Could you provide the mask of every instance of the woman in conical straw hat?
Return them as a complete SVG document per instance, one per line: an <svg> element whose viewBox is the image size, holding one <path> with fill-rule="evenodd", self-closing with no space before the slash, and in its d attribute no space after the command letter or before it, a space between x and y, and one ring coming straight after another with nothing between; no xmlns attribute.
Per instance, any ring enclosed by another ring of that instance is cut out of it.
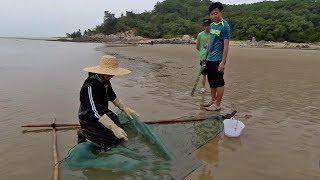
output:
<svg viewBox="0 0 320 180"><path fill-rule="evenodd" d="M106 55L101 58L100 63L96 66L83 68L85 69L83 70L89 73L89 77L85 81L80 92L80 100L79 119L81 127L78 137L78 142L80 143L88 140L98 145L103 148L107 149L120 143L128 140L127 133L122 129L117 117L108 107L109 102L111 102L131 118L132 118L138 115L131 109L121 102L113 90L110 80L113 76L128 75L131 71L120 67L116 58L113 56Z"/></svg>

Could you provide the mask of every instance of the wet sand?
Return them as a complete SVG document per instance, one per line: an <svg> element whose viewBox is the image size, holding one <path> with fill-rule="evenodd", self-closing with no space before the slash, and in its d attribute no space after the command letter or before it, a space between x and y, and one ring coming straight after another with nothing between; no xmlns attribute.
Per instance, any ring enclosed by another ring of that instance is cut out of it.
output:
<svg viewBox="0 0 320 180"><path fill-rule="evenodd" d="M247 126L241 138L231 139L222 136L214 140L196 152L197 157L206 164L191 175L188 179L291 179L320 179L319 165L320 155L320 77L318 69L320 65L320 51L306 50L247 48L231 47L229 59L226 69L226 90L223 108L227 112L234 108L239 111L238 118L244 121ZM110 48L104 50L109 54L115 54L130 61L145 62L153 66L154 76L146 78L148 86L156 89L156 94L162 96L163 103L175 106L175 114L192 113L205 113L200 108L201 96L191 98L189 94L195 79L199 67L194 46L190 45L157 45L155 46L145 46ZM250 119L242 118L246 115L251 115ZM171 109L168 113L174 115ZM161 109L163 113L167 112Z"/></svg>
<svg viewBox="0 0 320 180"><path fill-rule="evenodd" d="M118 96L139 113L145 121L176 118L183 116L199 116L211 114L200 109L200 104L204 102L201 96L189 97L199 67L193 45L159 45L155 46L106 48L99 44L68 43L19 40L0 40L0 77L1 81L0 94L0 144L1 162L7 162L0 165L0 179L51 179L52 137L51 132L41 133L22 133L21 124L40 123L50 123L55 116L59 123L77 123L77 112L79 104L79 90L87 74L80 70L86 66L96 64L105 52L112 54L116 53L121 65L134 71L128 76L111 79ZM215 139L197 151L195 155L204 162L203 166L190 175L190 179L309 179L319 180L320 141L319 137L320 120L319 116L320 98L319 60L320 51L316 51L239 48L232 47L230 51L230 58L226 71L226 93L222 112L229 112L233 109L239 110L238 116L247 126L241 138L231 139L222 136ZM76 142L75 131L59 131L58 136L58 145L61 159ZM246 115L252 115L250 119L242 118Z"/></svg>

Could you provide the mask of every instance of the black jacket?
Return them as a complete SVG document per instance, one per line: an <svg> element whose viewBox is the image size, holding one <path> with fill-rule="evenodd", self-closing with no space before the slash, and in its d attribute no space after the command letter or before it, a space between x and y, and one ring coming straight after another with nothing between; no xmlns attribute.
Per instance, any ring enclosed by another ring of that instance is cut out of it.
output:
<svg viewBox="0 0 320 180"><path fill-rule="evenodd" d="M100 79L98 75L94 75L87 78L84 83L81 89L80 94L80 98L79 119L81 127L81 134L85 136L85 138L93 142L105 147L110 147L119 143L120 141L112 132L99 122L99 118L105 114L110 118L119 126L120 124L115 114L111 112L108 108L108 102L116 100L116 95L113 90L110 81L104 81Z"/></svg>

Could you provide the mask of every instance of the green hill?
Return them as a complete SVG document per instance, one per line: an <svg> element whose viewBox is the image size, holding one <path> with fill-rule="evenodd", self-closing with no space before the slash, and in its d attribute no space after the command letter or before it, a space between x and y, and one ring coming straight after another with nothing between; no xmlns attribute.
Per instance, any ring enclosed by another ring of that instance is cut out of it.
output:
<svg viewBox="0 0 320 180"><path fill-rule="evenodd" d="M229 23L232 29L232 39L239 40L247 40L256 36L257 40L276 41L305 42L320 42L320 2L317 0L282 0L273 2L263 2L251 4L235 5L225 5L224 17ZM202 19L208 17L208 7L211 1L207 0L166 0L160 3L157 3L152 11L138 14L132 12L128 12L117 19L113 14L106 11L103 23L92 30L83 31L85 35L90 35L98 33L111 34L132 29L136 29L139 35L150 38L169 38L179 36L186 34L196 36L202 29L201 25Z"/></svg>

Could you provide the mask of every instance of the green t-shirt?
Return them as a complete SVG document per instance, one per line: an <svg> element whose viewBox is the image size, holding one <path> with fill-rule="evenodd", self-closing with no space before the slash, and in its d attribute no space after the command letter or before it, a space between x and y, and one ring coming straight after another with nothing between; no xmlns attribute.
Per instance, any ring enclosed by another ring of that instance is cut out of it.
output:
<svg viewBox="0 0 320 180"><path fill-rule="evenodd" d="M198 34L199 44L199 48L198 55L200 59L200 60L204 60L206 55L207 49L208 46L210 33L205 33L207 32L203 31Z"/></svg>

